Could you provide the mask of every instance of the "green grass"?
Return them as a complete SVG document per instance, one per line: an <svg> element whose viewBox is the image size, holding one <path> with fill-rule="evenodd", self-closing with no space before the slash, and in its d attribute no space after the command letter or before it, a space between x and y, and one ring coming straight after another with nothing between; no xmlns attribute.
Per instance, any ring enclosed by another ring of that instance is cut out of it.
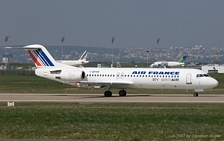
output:
<svg viewBox="0 0 224 141"><path fill-rule="evenodd" d="M223 113L224 104L197 104L175 103L143 103L89 104L67 103L15 103L15 107L7 107L5 103L0 103L0 139L89 139L112 140L130 140L134 141L143 140L214 140L224 140L224 111ZM28 76L11 74L0 74L0 93L86 93L103 93L105 90L79 88L38 77L32 75ZM187 92L184 90L165 90L133 89L127 89L128 93L144 93L148 94L153 93L192 93L192 91ZM219 81L219 86L211 90L206 91L205 93L219 93L223 94L224 85L223 74L209 74ZM113 90L114 94L118 92L118 90Z"/></svg>
<svg viewBox="0 0 224 141"><path fill-rule="evenodd" d="M50 80L32 75L29 76L23 75L23 72L22 75L14 74L9 75L9 74L6 75L2 74L0 76L0 93L56 93L61 94L65 93L69 94L70 93L93 93L97 94L104 93L105 89L98 89L78 88L70 85L64 84ZM181 94L185 93L188 94L192 94L194 90L185 91L187 90L168 90L140 89L127 89L127 93L130 94ZM209 74L220 82L217 88L206 90L206 91L202 93L217 94L223 94L224 88L224 74L219 74L217 73L213 74ZM119 90L115 89L111 89L114 94L117 94ZM31 73L26 73L29 74Z"/></svg>
<svg viewBox="0 0 224 141"><path fill-rule="evenodd" d="M185 139L197 140L224 139L224 134L223 130L224 126L224 104L189 104L177 103L179 104L169 103L162 104L158 103L136 103L96 104L61 103L15 103L15 107L7 107L5 103L0 103L0 139L89 139L112 140L187 140Z"/></svg>

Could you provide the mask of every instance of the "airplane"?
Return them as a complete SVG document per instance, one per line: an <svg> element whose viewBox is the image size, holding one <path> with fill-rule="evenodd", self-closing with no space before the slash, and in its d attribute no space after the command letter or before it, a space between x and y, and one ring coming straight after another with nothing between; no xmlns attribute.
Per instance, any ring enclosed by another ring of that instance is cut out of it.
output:
<svg viewBox="0 0 224 141"><path fill-rule="evenodd" d="M152 68L153 67L162 67L160 66L169 67L176 67L183 66L186 64L184 62L188 56L183 56L177 61L159 61L155 62L149 66Z"/></svg>
<svg viewBox="0 0 224 141"><path fill-rule="evenodd" d="M57 62L69 65L74 66L79 66L83 65L87 63L89 63L89 61L86 61L87 55L87 51L85 51L79 59L80 60L56 60Z"/></svg>
<svg viewBox="0 0 224 141"><path fill-rule="evenodd" d="M64 83L79 87L94 88L103 88L107 90L103 93L105 97L111 97L112 95L111 89L121 89L119 92L119 96L126 96L127 93L125 89L132 88L157 89L183 89L188 90L190 89L195 91L193 96L198 97L198 92L202 92L205 89L210 89L218 85L218 81L210 76L202 70L195 69L173 68L98 68L94 67L90 68L79 68L72 66L60 63L54 60L54 59L47 50L44 46L38 44L34 44L23 47L23 49L27 50L30 55L36 66L35 74L41 77Z"/></svg>

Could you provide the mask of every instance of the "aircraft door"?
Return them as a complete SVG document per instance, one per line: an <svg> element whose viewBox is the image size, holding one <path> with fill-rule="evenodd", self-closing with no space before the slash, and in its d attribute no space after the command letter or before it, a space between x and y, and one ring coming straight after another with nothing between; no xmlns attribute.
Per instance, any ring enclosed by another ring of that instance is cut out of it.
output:
<svg viewBox="0 0 224 141"><path fill-rule="evenodd" d="M124 77L124 73L122 71L121 74L120 78L123 79Z"/></svg>
<svg viewBox="0 0 224 141"><path fill-rule="evenodd" d="M119 79L123 79L124 77L124 72L119 73L121 72L117 72L116 74L116 78Z"/></svg>
<svg viewBox="0 0 224 141"><path fill-rule="evenodd" d="M187 74L186 77L186 84L192 84L191 77L193 76L191 74Z"/></svg>
<svg viewBox="0 0 224 141"><path fill-rule="evenodd" d="M116 77L118 80L120 77L120 72L117 72Z"/></svg>

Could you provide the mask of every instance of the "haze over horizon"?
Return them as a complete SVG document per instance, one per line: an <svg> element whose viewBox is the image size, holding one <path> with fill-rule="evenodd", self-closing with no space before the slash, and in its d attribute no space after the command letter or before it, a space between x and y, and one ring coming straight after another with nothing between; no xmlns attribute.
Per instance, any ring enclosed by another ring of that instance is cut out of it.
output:
<svg viewBox="0 0 224 141"><path fill-rule="evenodd" d="M96 0L92 1L82 0L68 0L64 1L58 0L51 1L37 0L22 0L14 1L2 0L0 3L0 46L5 46L5 36L9 36L8 45L25 45L37 43L44 45L55 45L60 46L62 36L65 36L64 45L77 46L100 47L111 47L111 39L115 36L114 47L119 48L125 48L129 47L138 48L162 47L179 46L188 47L198 45L205 47L224 47L224 27L223 29L224 21L224 0L181 0L183 1L171 0L167 1L163 0L142 0L138 1L134 0ZM161 39L157 45L157 38Z"/></svg>

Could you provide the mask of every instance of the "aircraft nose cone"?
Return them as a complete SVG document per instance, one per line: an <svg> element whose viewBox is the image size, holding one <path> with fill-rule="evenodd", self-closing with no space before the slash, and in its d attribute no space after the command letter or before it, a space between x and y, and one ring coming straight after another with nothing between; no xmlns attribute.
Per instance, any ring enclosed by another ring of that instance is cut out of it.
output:
<svg viewBox="0 0 224 141"><path fill-rule="evenodd" d="M215 79L212 80L214 81L211 81L213 87L219 86L218 85L218 81Z"/></svg>

